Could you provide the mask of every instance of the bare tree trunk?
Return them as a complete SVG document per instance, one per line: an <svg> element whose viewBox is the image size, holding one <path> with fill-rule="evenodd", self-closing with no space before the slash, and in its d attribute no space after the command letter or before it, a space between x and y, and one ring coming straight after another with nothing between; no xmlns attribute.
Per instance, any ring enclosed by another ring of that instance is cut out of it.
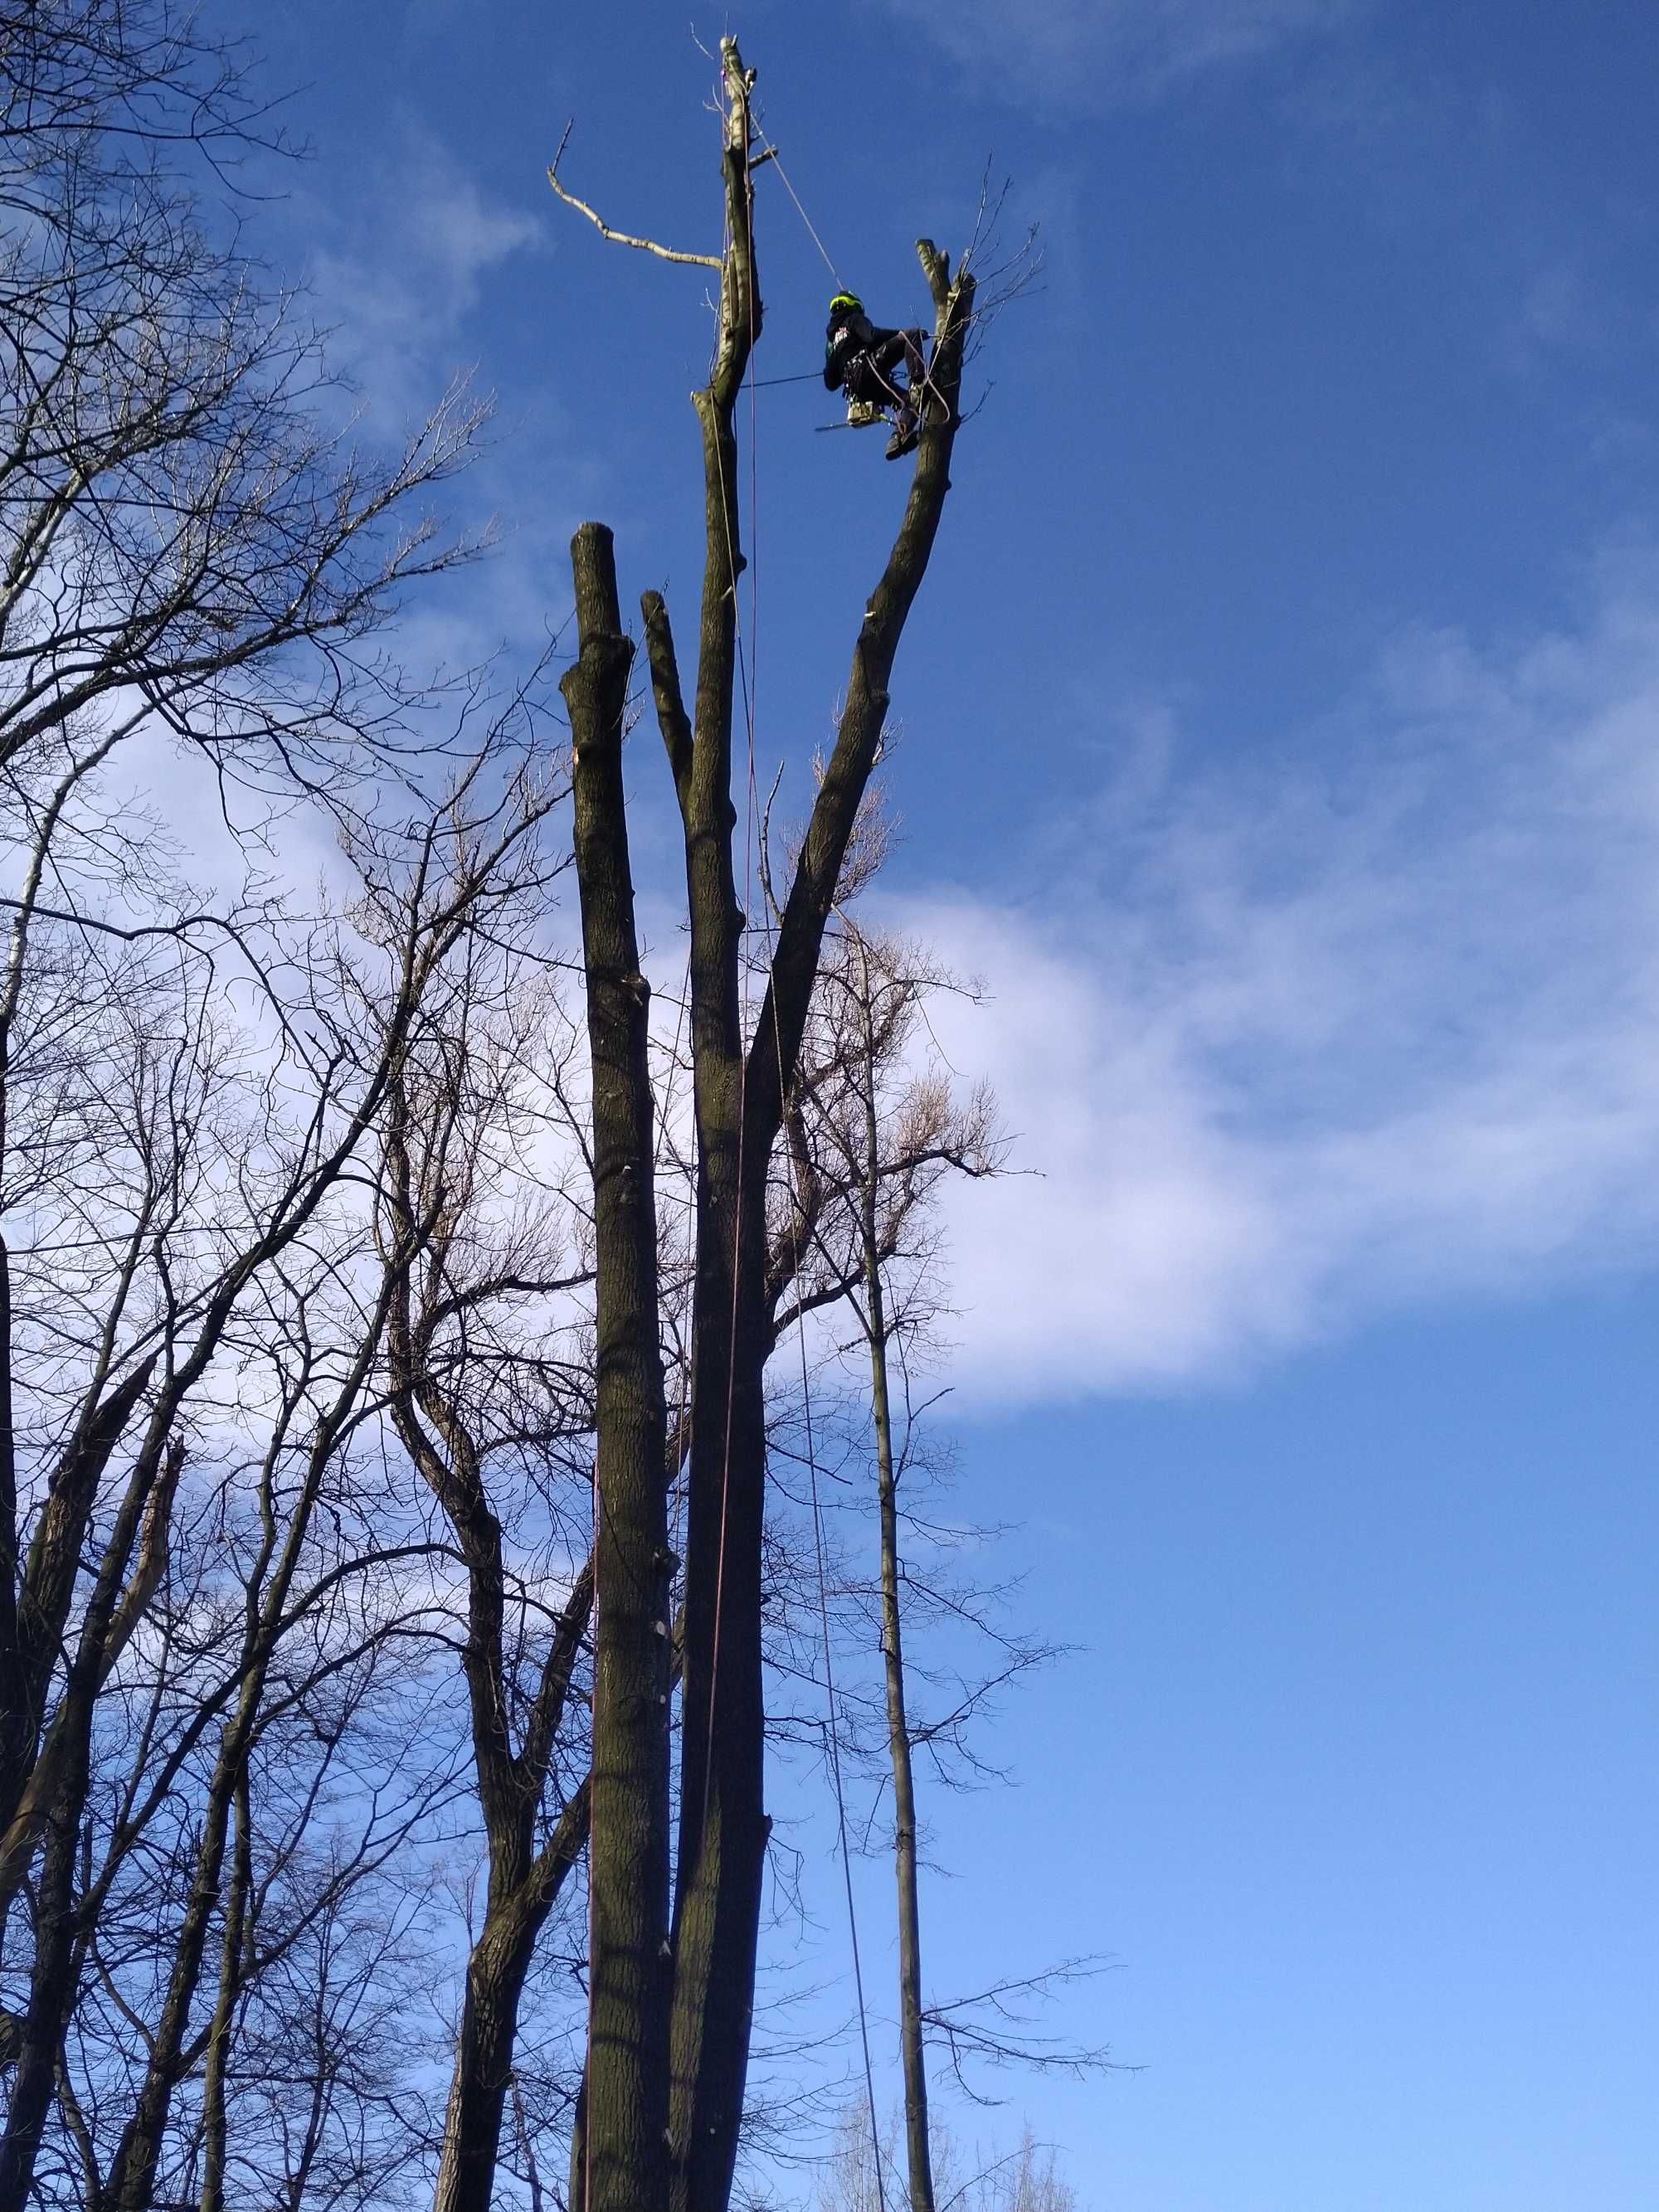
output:
<svg viewBox="0 0 1659 2212"><path fill-rule="evenodd" d="M580 1853L589 1824L589 1790L585 1783L568 1802L555 1831L523 1881L507 1894L494 1898L469 1960L464 2008L434 2198L434 2212L490 2212L506 2101L511 2080L522 1992L538 1938Z"/></svg>
<svg viewBox="0 0 1659 2212"><path fill-rule="evenodd" d="M234 2021L244 1978L247 1917L252 1894L252 1818L247 1772L244 1764L235 1796L231 1880L224 1909L219 1986L208 2036L203 2096L203 2179L198 2212L224 2212L228 2145L226 2088Z"/></svg>
<svg viewBox="0 0 1659 2212"><path fill-rule="evenodd" d="M778 933L770 981L734 1091L718 1048L727 1031L712 1018L698 1030L694 963L694 1043L714 1053L714 1070L697 1065L700 1156L696 1366L689 1515L679 1884L676 1897L673 2073L676 2212L722 2212L729 2198L742 2111L765 1850L761 1577L765 1480L763 1372L774 1340L766 1303L765 1179L808 1013L823 933L854 823L878 753L888 702L887 682L908 613L922 580L947 491L962 343L974 301L971 278L951 284L945 259L925 240L917 246L937 304L934 386L948 398L950 417L924 429L904 521L861 627L837 737L813 810ZM673 703L678 690L660 610L647 601L647 629L663 732L680 781ZM691 865L715 823L685 804L695 964L698 956L699 880ZM711 937L731 884L728 829L724 880L703 883L702 927ZM730 820L730 671L721 800ZM704 732L698 727L689 766L694 791ZM729 923L733 969L741 919ZM738 1172L728 1188L726 1164L735 1150ZM734 568L722 580L735 592Z"/></svg>
<svg viewBox="0 0 1659 2212"><path fill-rule="evenodd" d="M684 1614L679 1823L673 1911L670 2065L672 2212L723 2212L730 2196L743 2111L766 1844L762 1627L762 1553L765 1493L764 1366L775 1340L768 1300L766 1176L808 1013L823 933L854 822L878 750L894 654L927 565L948 489L963 346L975 290L927 240L917 248L935 302L934 413L924 428L903 523L860 627L836 744L818 794L782 919L770 981L752 1042L743 1036L739 949L746 919L738 904L733 863L732 730L740 546L733 411L763 319L754 252L750 101L754 79L730 37L720 43L725 114L722 157L726 226L714 369L708 387L694 395L703 453L705 554L694 708L688 716L665 609L655 592L642 601L653 688L683 819L690 939L690 1027L697 1143L696 1245ZM594 2075L585 2123L596 2148L606 2130ZM596 2017L591 2056L602 2050Z"/></svg>
<svg viewBox="0 0 1659 2212"><path fill-rule="evenodd" d="M723 2207L729 2193L745 2081L755 1954L766 1842L759 1624L764 1443L757 1342L764 1273L763 1180L744 1170L745 1107L738 951L745 919L738 904L732 858L732 746L740 542L733 410L762 319L753 245L750 97L753 79L731 39L720 46L726 106L723 167L728 245L723 261L715 361L708 387L695 395L704 459L705 556L694 720L689 742L664 725L684 820L690 942L690 1018L698 1152L694 1366L700 1382L693 1404L689 1480L681 1783L672 2030L673 2202L678 2209ZM653 671L659 696L680 693L671 659ZM666 617L647 602L647 635L667 643Z"/></svg>
<svg viewBox="0 0 1659 2212"><path fill-rule="evenodd" d="M79 1821L61 1803L50 1819L35 1904L35 1958L28 2008L21 2023L4 2136L0 2141L0 2206L7 2212L21 2212L30 2193L35 2160L52 2094L55 2070L67 2017L75 1996L70 1984L76 1929L73 1881Z"/></svg>
<svg viewBox="0 0 1659 2212"><path fill-rule="evenodd" d="M901 2041L911 2212L933 2212L934 2206L921 2011L921 1930L917 1879L917 1825L911 1747L906 1709L897 1545L896 1485L888 1359L889 1338L877 1227L878 1141L872 1065L865 1101L868 1171L863 1194L862 1230L866 1326L871 1362L872 1407L878 1463L882 1636L889 1744L894 1791ZM867 1050L875 1050L866 997Z"/></svg>
<svg viewBox="0 0 1659 2212"><path fill-rule="evenodd" d="M632 647L622 634L611 534L592 522L580 528L571 547L580 650L562 683L574 736L574 848L581 908L591 1065L597 1310L595 1589L597 1593L592 1759L590 2029L586 2083L586 2212L637 2212L665 2203L667 2178L670 1779L667 1697L671 1644L665 1401L659 1340L647 987L639 969L622 766L623 713Z"/></svg>

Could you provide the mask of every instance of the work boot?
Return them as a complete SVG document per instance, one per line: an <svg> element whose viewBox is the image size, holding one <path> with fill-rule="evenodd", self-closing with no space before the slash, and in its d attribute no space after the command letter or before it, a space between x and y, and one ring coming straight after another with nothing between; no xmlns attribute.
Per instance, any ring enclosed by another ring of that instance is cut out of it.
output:
<svg viewBox="0 0 1659 2212"><path fill-rule="evenodd" d="M915 449L919 441L920 424L918 418L907 411L896 426L885 449L885 458L890 461L900 458Z"/></svg>

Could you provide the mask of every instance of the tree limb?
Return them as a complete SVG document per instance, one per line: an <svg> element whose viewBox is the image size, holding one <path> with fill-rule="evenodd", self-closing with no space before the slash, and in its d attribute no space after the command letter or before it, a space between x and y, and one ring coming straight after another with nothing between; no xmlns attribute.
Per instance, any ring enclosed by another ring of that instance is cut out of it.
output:
<svg viewBox="0 0 1659 2212"><path fill-rule="evenodd" d="M683 252L669 248L653 240L626 234L607 224L592 207L569 191L559 180L557 168L571 131L568 125L555 160L546 171L548 180L556 195L589 220L607 241L647 252L669 263L720 269L724 265L720 256Z"/></svg>

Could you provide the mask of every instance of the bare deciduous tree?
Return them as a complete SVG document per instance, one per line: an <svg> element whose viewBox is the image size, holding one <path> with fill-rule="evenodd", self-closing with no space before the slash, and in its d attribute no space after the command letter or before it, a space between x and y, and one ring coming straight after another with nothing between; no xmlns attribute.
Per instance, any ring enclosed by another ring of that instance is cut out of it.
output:
<svg viewBox="0 0 1659 2212"><path fill-rule="evenodd" d="M910 2203L914 2212L934 2212L923 2011L917 1808L904 1660L898 1489L911 1442L911 1423L896 1420L890 1351L933 1320L930 1302L938 1297L934 1250L915 1241L935 1183L951 1170L979 1177L996 1171L1004 1150L988 1092L958 1108L945 1073L911 1064L927 994L949 983L911 945L872 939L844 913L824 980L830 1031L842 1044L816 1083L801 1083L789 1121L799 1181L816 1194L814 1240L832 1278L840 1273L868 1351L878 1515L880 1627L897 1899L899 2026Z"/></svg>
<svg viewBox="0 0 1659 2212"><path fill-rule="evenodd" d="M1061 2172L1057 2152L1038 2143L1028 2124L1014 2150L985 2153L946 2130L934 2128L930 2153L940 2203L951 2212L1079 2212L1078 2193ZM834 2148L816 2193L817 2212L881 2212L888 2202L877 2167L892 2166L896 2119L874 2136L867 2110L854 2106L842 2114Z"/></svg>
<svg viewBox="0 0 1659 2212"><path fill-rule="evenodd" d="M956 430L962 349L974 315L975 279L924 240L917 249L935 306L931 404L902 522L859 631L837 734L782 907L757 1023L744 1035L732 797L739 548L735 404L763 322L754 234L752 75L729 37L720 46L725 223L713 372L695 398L703 451L705 563L694 701L688 713L666 608L655 592L641 603L654 701L684 822L690 946L690 1032L697 1145L696 1226L678 1825L672 1924L658 1944L667 1827L666 1711L642 1695L637 1670L599 1667L594 1731L611 1735L629 1777L612 1801L592 1807L594 1890L619 1902L595 1921L594 1984L616 2000L590 2042L586 2165L592 2210L663 2202L660 2051L666 2005L668 2200L681 2212L716 2212L728 2200L742 2118L765 1851L763 1566L766 1488L765 1366L775 1337L769 1302L768 1167L783 1122L844 856L881 741L891 667L943 514ZM614 1097L595 1103L595 1139L617 1211L595 1244L599 1294L622 1390L612 1437L600 1419L599 1528L608 1529L629 1641L660 1604L665 1536L659 1462L650 1447L662 1424L653 1295L650 1104L639 1091L647 988L638 967L617 753L629 646L622 634L610 533L587 526L574 544L581 674L567 685L577 757L595 763L594 810L576 850L585 913L616 918L603 946L588 939L589 985L617 1035L592 1041L615 1073ZM603 1474L613 1451L620 1470L614 1495Z"/></svg>
<svg viewBox="0 0 1659 2212"><path fill-rule="evenodd" d="M974 269L919 245L935 314L928 410L902 521L860 625L835 745L761 944L737 899L738 398L762 328L754 234L753 77L730 40L720 51L723 251L699 258L719 275L714 362L698 395L706 550L694 680L684 686L664 600L645 594L639 635L683 831L688 932L684 1042L652 1026L621 774L634 669L606 530L578 532L568 778L534 669L503 701L475 673L445 744L379 640L404 588L473 550L416 510L466 453L478 410L453 392L398 456L365 459L295 302L267 295L192 200L186 168L281 141L240 63L168 0L58 0L0 10L0 833L11 931L0 1014L0 2060L8 2088L0 2205L380 2207L433 2187L443 2212L483 2212L512 2174L538 2203L567 2150L573 2203L721 2212L744 2123L764 1866L766 1743L826 1734L767 1689L795 1663L807 1559L786 1488L792 1389L768 1364L791 1326L848 1303L876 1374L920 1305L936 1177L994 1150L988 1123L902 1073L909 1019L883 1000L890 951L834 915L875 854L868 797L896 653L948 495L963 359L982 321ZM294 811L334 836L343 899L246 871L240 890L203 894L119 772L135 741L160 739L210 765L228 807ZM979 1689L923 1723L907 1711L897 1614L902 1442L887 1423L878 1497L884 1573L850 1578L835 1602L866 1649L890 1639L882 1747L890 1765L957 1739ZM549 817L571 799L580 957L558 939Z"/></svg>
<svg viewBox="0 0 1659 2212"><path fill-rule="evenodd" d="M0 1818L0 1905L12 1907L39 1853L42 1873L32 1896L33 1961L0 2167L0 2204L22 2203L77 1987L76 1968L115 1872L206 1734L228 1712L202 1811L189 1893L140 2087L115 2160L111 2203L147 2204L173 2091L194 2063L186 2028L222 1883L227 1838L261 1714L269 1671L294 1626L295 1589L328 1471L356 1424L388 1322L397 1270L343 1336L337 1311L321 1346L311 1346L305 1275L321 1267L320 1294L362 1249L349 1197L360 1153L383 1119L434 996L473 939L546 878L532 840L558 792L507 775L501 746L487 743L458 788L423 821L361 841L359 928L319 925L301 945L305 1000L291 1008L246 1110L234 1050L210 1002L211 974L149 972L125 953L124 992L95 997L79 1074L87 1084L82 1133L65 1129L55 1060L41 1101L20 1083L11 1131L27 1167L32 1240L20 1249L4 1359L22 1455L16 1507L33 1532L11 1589L20 1664L5 1680L10 1764ZM247 1584L244 1631L167 1744L151 1743L100 1872L76 1881L101 1700L163 1577L185 1455L183 1432L268 1281L301 1304L293 1324L306 1356L287 1395L295 1416L317 1401L302 1439L276 1423L272 1446L283 1461L301 1444L298 1486L270 1510ZM405 1224L417 1249L437 1226L431 1216ZM118 1449L131 1455L125 1475L106 1483ZM79 1588L82 1559L94 1562L90 1589Z"/></svg>

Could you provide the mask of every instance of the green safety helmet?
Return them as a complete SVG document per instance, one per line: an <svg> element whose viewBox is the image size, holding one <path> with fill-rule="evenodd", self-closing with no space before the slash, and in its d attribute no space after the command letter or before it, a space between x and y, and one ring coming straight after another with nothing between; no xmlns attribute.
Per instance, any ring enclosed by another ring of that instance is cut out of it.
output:
<svg viewBox="0 0 1659 2212"><path fill-rule="evenodd" d="M830 303L830 310L832 315L841 309L849 309L863 312L863 302L858 295L849 291L842 290L836 293Z"/></svg>

